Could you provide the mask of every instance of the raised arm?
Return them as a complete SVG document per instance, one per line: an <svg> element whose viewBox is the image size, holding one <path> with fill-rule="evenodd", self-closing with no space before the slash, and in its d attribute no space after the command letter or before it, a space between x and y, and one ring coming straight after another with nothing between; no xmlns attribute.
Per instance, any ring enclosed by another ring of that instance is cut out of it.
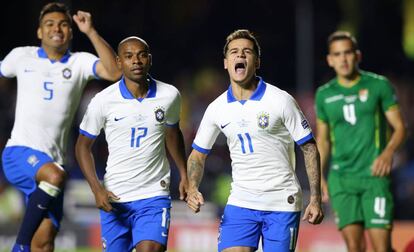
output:
<svg viewBox="0 0 414 252"><path fill-rule="evenodd" d="M389 110L385 113L386 119L393 129L393 132L390 139L385 148L382 152L376 159L373 164L372 171L372 175L381 177L389 175L392 167L392 161L394 153L403 142L405 138L406 131L402 117L399 109L396 107Z"/></svg>
<svg viewBox="0 0 414 252"><path fill-rule="evenodd" d="M108 212L112 210L112 207L110 203L110 199L119 199L111 192L107 191L101 184L97 176L96 171L93 155L91 151L91 148L95 140L82 135L79 135L76 145L75 149L76 153L76 158L82 171L95 197L96 205L98 208Z"/></svg>
<svg viewBox="0 0 414 252"><path fill-rule="evenodd" d="M187 170L188 179L188 183L189 185L187 195L187 203L188 207L192 209L195 213L199 212L201 207L204 203L204 199L202 195L198 189L202 179L204 171L205 162L207 155L200 152L194 149L193 149L188 159L187 165L188 171Z"/></svg>
<svg viewBox="0 0 414 252"><path fill-rule="evenodd" d="M166 132L166 145L167 149L174 161L179 171L180 177L179 191L180 193L180 200L185 200L187 192L188 185L187 174L187 167L185 157L185 148L183 136L181 131L179 127L167 127Z"/></svg>
<svg viewBox="0 0 414 252"><path fill-rule="evenodd" d="M121 76L121 72L118 68L116 62L116 55L114 51L111 47L98 33L94 27L92 21L91 14L87 12L82 11L78 11L73 17L73 19L77 25L80 31L84 33L90 40L94 47L100 59L96 66L96 72L99 77L107 80L114 81L118 80Z"/></svg>
<svg viewBox="0 0 414 252"><path fill-rule="evenodd" d="M326 171L329 164L330 148L330 143L329 128L328 124L318 119L317 122L317 138L316 136L317 142L317 146L320 154L321 166L321 175L322 197L322 201L326 203L329 199L328 189L326 180L324 176L325 172Z"/></svg>
<svg viewBox="0 0 414 252"><path fill-rule="evenodd" d="M304 213L303 220L308 220L309 223L314 224L318 224L322 222L324 216L322 211L321 204L321 184L320 177L321 179L320 158L319 153L315 141L311 141L301 145L301 149L303 153L307 173L310 186L310 201Z"/></svg>

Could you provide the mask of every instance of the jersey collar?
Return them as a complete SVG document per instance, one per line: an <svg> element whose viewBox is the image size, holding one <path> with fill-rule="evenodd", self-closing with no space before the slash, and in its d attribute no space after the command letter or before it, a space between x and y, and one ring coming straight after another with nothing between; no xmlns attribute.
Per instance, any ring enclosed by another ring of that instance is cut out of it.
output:
<svg viewBox="0 0 414 252"><path fill-rule="evenodd" d="M150 79L147 95L145 98L135 98L128 89L125 82L124 77L120 80L119 86L122 97L126 99L136 99L141 102L142 101L147 98L154 98L156 95L156 83L154 79L150 76L148 75L149 81Z"/></svg>
<svg viewBox="0 0 414 252"><path fill-rule="evenodd" d="M260 101L264 94L266 89L266 85L262 78L259 76L256 77L260 80L256 89L253 93L249 100L253 100ZM227 95L227 99L228 103L229 103L237 101L232 92L231 84L228 89ZM243 104L247 101L245 100L242 100L239 102Z"/></svg>
<svg viewBox="0 0 414 252"><path fill-rule="evenodd" d="M39 58L49 59L50 60L50 61L52 64L58 61L55 60L52 60L48 58L48 57L45 51L42 47L40 47L37 52ZM71 55L70 51L68 49L65 54L63 56L59 61L61 63L66 63L69 59Z"/></svg>

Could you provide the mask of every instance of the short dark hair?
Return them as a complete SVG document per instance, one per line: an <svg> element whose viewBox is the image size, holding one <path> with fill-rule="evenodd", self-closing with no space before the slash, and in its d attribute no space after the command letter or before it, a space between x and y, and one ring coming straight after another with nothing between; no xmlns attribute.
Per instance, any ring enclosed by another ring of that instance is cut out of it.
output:
<svg viewBox="0 0 414 252"><path fill-rule="evenodd" d="M329 53L331 44L336 41L341 40L349 40L352 44L352 49L355 51L359 50L358 44L356 39L350 32L344 31L337 31L333 33L328 37L327 44L328 53Z"/></svg>
<svg viewBox="0 0 414 252"><path fill-rule="evenodd" d="M39 25L46 14L54 12L58 12L62 13L66 15L70 23L72 23L72 18L70 12L68 8L65 4L56 2L53 2L46 4L42 9L39 16Z"/></svg>
<svg viewBox="0 0 414 252"><path fill-rule="evenodd" d="M260 57L261 51L260 46L256 38L252 32L246 29L240 29L236 30L227 36L225 45L223 49L223 54L225 58L228 50L228 46L231 41L238 39L247 39L253 42L254 45L253 48L257 56Z"/></svg>

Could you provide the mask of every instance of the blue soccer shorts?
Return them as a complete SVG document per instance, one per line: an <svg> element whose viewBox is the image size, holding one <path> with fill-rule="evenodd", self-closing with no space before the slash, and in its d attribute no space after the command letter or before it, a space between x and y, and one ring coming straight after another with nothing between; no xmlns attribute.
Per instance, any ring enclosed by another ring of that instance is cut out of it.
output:
<svg viewBox="0 0 414 252"><path fill-rule="evenodd" d="M155 197L124 203L112 203L113 209L110 213L100 210L102 237L102 244L104 251L131 251L140 241L148 240L156 242L167 247L168 234L170 221L171 198L168 196L159 196Z"/></svg>
<svg viewBox="0 0 414 252"><path fill-rule="evenodd" d="M279 251L277 252L291 251L295 250L299 227L300 217L300 212L289 212L267 211L263 211L244 208L231 205L226 205L219 229L218 246L218 250L221 251L227 248L239 246L246 247L251 247L257 250L259 243L261 237L262 241L263 252Z"/></svg>
<svg viewBox="0 0 414 252"><path fill-rule="evenodd" d="M52 158L45 153L25 146L13 146L4 148L2 155L2 159L3 169L5 176L9 182L11 184L24 193L26 197L25 199L27 204L29 196L37 189L36 175L39 169L45 164L55 162ZM63 216L63 190L52 204L47 215L52 221L55 227L59 230L60 222Z"/></svg>

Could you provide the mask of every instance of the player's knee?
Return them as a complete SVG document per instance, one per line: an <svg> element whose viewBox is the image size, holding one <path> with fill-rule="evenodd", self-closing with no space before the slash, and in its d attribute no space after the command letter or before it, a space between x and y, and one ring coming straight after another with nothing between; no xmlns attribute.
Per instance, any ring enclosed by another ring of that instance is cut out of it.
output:
<svg viewBox="0 0 414 252"><path fill-rule="evenodd" d="M41 181L38 187L46 193L51 196L56 198L59 194L60 194L61 190L60 188L50 183L45 181Z"/></svg>
<svg viewBox="0 0 414 252"><path fill-rule="evenodd" d="M46 181L51 184L57 187L61 188L64 186L66 179L67 175L65 171L60 169L55 169L51 172L50 172L45 180Z"/></svg>
<svg viewBox="0 0 414 252"><path fill-rule="evenodd" d="M163 252L167 249L164 246L156 242L150 241L142 241L136 245L136 251L145 252Z"/></svg>
<svg viewBox="0 0 414 252"><path fill-rule="evenodd" d="M34 252L53 252L54 250L54 242L53 240L48 238L49 237L43 237L42 239L32 240L31 247L31 251Z"/></svg>

